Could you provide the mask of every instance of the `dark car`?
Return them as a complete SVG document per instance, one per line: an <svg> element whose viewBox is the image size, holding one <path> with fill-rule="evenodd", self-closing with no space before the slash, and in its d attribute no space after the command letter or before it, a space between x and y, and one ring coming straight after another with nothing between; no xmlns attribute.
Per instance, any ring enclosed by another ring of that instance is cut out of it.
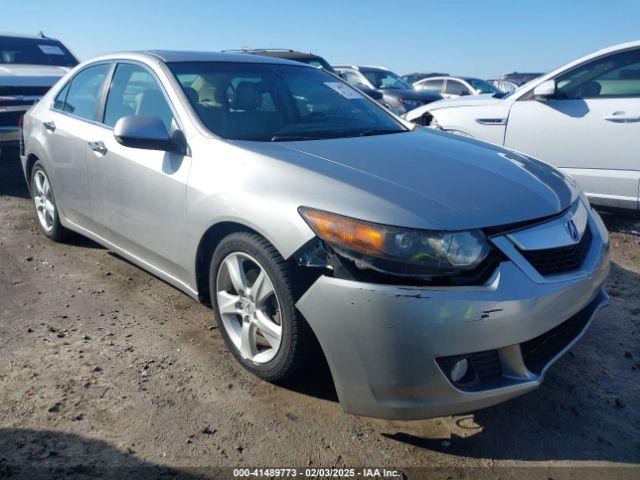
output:
<svg viewBox="0 0 640 480"><path fill-rule="evenodd" d="M20 119L27 110L36 102L63 76L72 68L78 64L78 60L74 56L60 41L42 35L36 36L14 35L0 35L0 142L7 146L7 142L17 145L20 138L20 131L19 127Z"/></svg>
<svg viewBox="0 0 640 480"><path fill-rule="evenodd" d="M520 86L545 74L543 73L530 73L513 72L502 75L501 80L508 81L512 82L518 86Z"/></svg>
<svg viewBox="0 0 640 480"><path fill-rule="evenodd" d="M381 102L391 110L400 115L429 103L444 98L438 93L430 91L417 91L409 84L403 80L395 73L383 67L365 66L333 66L341 77L353 85L359 88L366 87L375 89L381 92L383 96Z"/></svg>
<svg viewBox="0 0 640 480"><path fill-rule="evenodd" d="M335 75L340 75L335 70L323 57L310 53L306 53L288 49L241 49L239 50L227 50L224 52L233 52L279 58L304 63L314 67L323 69ZM375 89L364 86L359 86L361 91L372 98L378 101L383 98L382 93Z"/></svg>
<svg viewBox="0 0 640 480"><path fill-rule="evenodd" d="M448 73L428 72L416 72L407 74L400 77L401 79L410 84L413 85L417 82L431 77L435 77L448 76Z"/></svg>

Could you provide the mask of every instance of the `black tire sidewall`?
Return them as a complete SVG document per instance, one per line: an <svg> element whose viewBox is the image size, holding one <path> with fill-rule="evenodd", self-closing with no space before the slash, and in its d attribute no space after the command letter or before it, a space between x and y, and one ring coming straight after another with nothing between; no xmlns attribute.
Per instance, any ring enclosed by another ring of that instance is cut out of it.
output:
<svg viewBox="0 0 640 480"><path fill-rule="evenodd" d="M213 308L215 320L227 346L237 360L248 370L257 376L266 380L273 381L279 380L287 375L294 347L293 342L293 334L294 324L297 320L295 307L292 294L283 269L285 264L274 249L263 239L257 235L246 233L230 234L222 240L216 249L213 256L210 269L211 303ZM247 359L243 358L231 340L222 321L217 304L217 277L220 266L225 258L233 252L245 253L256 259L271 279L281 310L282 336L279 350L274 359L264 364L257 364Z"/></svg>

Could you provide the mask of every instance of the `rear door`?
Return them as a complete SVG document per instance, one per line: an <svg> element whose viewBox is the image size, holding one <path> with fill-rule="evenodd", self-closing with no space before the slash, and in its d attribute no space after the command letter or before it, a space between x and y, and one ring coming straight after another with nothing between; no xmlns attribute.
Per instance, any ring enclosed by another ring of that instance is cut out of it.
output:
<svg viewBox="0 0 640 480"><path fill-rule="evenodd" d="M636 48L599 57L560 75L556 78L557 92L554 98L542 101L526 98L515 102L510 111L505 140L506 146L538 158L564 170L577 179L593 203L605 206L637 209L640 180L640 90L640 49Z"/></svg>
<svg viewBox="0 0 640 480"><path fill-rule="evenodd" d="M170 132L177 130L179 126L176 115L158 79L149 68L141 64L123 61L116 65L106 98L101 124L92 130L88 152L89 183L92 209L104 237L119 247L176 278L186 279L186 268L191 261L184 249L186 230L186 185L191 162L191 157L169 152L126 147L117 142L113 134L113 127L120 118L131 115L152 116L160 118Z"/></svg>
<svg viewBox="0 0 640 480"><path fill-rule="evenodd" d="M93 225L88 188L86 158L88 137L91 126L95 121L104 83L110 66L108 62L91 65L79 71L57 95L51 108L42 116L46 151L49 155L57 201L66 219L89 228Z"/></svg>

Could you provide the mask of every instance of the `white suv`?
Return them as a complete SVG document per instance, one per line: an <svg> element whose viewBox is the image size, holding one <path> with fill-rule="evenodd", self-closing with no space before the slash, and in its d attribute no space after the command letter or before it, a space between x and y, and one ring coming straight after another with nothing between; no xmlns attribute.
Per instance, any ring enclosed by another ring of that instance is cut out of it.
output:
<svg viewBox="0 0 640 480"><path fill-rule="evenodd" d="M495 143L540 159L564 170L578 180L594 205L639 210L640 162L638 155L640 148L640 40L604 49L577 60L525 85L502 99L487 96L462 98L435 102L407 113L405 117L413 122Z"/></svg>

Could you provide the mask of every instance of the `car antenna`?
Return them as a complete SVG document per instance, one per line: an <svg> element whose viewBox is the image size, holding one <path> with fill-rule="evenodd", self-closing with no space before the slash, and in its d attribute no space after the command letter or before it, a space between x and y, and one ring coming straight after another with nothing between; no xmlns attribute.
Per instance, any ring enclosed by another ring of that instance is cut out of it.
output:
<svg viewBox="0 0 640 480"><path fill-rule="evenodd" d="M39 36L42 38L47 38L45 34L44 34L42 30L39 31Z"/></svg>

